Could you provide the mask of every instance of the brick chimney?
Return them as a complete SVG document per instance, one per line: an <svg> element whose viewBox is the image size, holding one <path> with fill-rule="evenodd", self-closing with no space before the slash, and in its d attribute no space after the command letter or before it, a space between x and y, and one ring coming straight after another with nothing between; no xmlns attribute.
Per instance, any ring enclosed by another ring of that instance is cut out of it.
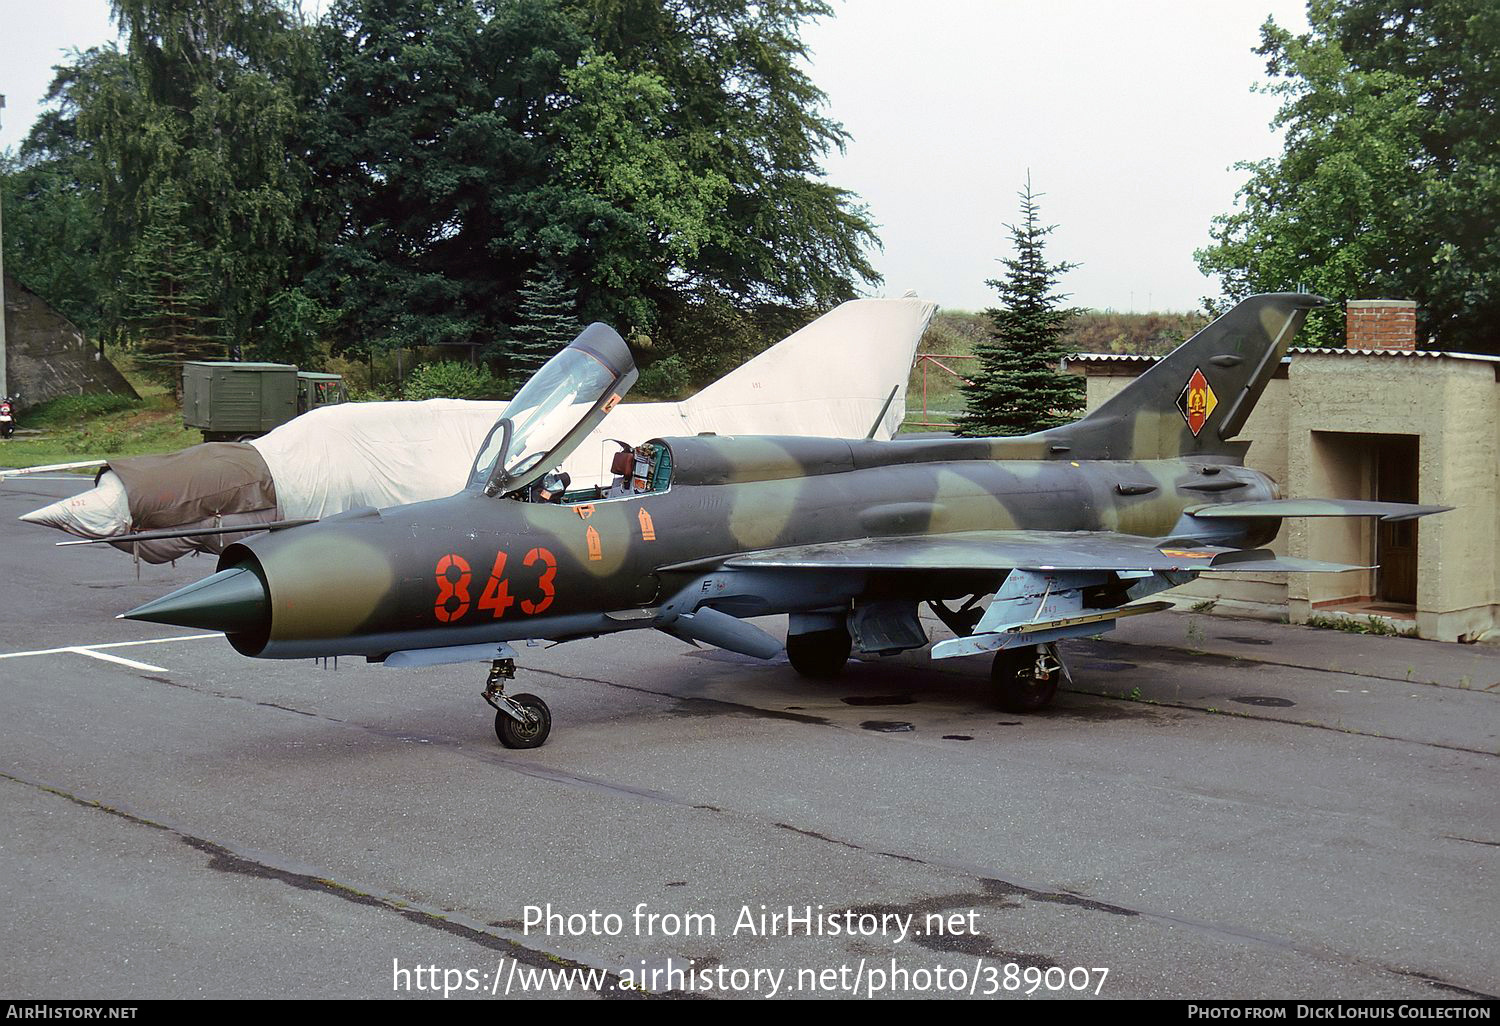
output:
<svg viewBox="0 0 1500 1026"><path fill-rule="evenodd" d="M1346 347L1352 349L1414 350L1416 346L1416 302L1412 300L1373 299L1369 300L1351 300L1346 302Z"/></svg>

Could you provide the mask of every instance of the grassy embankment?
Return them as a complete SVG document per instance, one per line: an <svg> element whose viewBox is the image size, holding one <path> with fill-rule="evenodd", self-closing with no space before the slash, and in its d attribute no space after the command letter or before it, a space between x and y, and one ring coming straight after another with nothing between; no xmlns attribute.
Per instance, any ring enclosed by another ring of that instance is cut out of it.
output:
<svg viewBox="0 0 1500 1026"><path fill-rule="evenodd" d="M953 374L970 375L977 369L977 362L971 358L974 345L989 334L989 321L983 314L943 311L933 318L917 347L919 356L910 375L906 396L906 418L901 430L912 431L943 431L945 427L923 426L920 422L951 423L965 405L960 389L960 378ZM921 354L932 355L932 360L921 360ZM926 413L924 417L924 376Z"/></svg>
<svg viewBox="0 0 1500 1026"><path fill-rule="evenodd" d="M170 453L202 441L201 431L183 429L181 412L170 391L135 380L131 381L143 398L137 401L114 395L67 396L20 412L16 423L25 432L0 442L0 467L25 467L155 453ZM30 429L42 432L37 435L29 434Z"/></svg>
<svg viewBox="0 0 1500 1026"><path fill-rule="evenodd" d="M965 408L958 375L970 375L979 368L972 356L975 343L991 335L990 321L986 314L946 310L935 316L918 346L918 353L933 355L934 360L917 360L909 380L907 395L907 415L903 431L946 430L935 426L923 426L918 422L950 423ZM1063 344L1068 351L1083 353L1136 353L1164 355L1207 323L1207 318L1197 313L1165 313L1133 314L1087 311L1074 318ZM924 370L927 414L923 416Z"/></svg>

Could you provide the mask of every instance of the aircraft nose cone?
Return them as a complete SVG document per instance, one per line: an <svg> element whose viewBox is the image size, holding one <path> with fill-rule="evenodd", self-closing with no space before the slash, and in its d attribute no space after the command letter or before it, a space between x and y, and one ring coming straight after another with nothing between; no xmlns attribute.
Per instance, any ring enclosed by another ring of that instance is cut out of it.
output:
<svg viewBox="0 0 1500 1026"><path fill-rule="evenodd" d="M217 630L232 634L256 630L262 626L268 613L267 593L258 575L246 566L227 569L122 614L123 618L185 627Z"/></svg>
<svg viewBox="0 0 1500 1026"><path fill-rule="evenodd" d="M66 521L66 513L65 500L60 500L35 510L18 516L19 521L54 527L61 527Z"/></svg>

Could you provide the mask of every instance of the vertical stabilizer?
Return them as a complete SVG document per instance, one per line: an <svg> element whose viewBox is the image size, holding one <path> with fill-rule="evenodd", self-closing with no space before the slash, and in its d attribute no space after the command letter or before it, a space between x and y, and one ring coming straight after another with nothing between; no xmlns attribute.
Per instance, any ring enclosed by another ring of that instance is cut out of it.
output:
<svg viewBox="0 0 1500 1026"><path fill-rule="evenodd" d="M1073 459L1154 459L1199 454L1241 454L1245 444L1230 441L1240 432L1310 310L1329 303L1321 297L1299 293L1276 293L1251 296L1201 330L1081 421L1041 433L1054 457Z"/></svg>

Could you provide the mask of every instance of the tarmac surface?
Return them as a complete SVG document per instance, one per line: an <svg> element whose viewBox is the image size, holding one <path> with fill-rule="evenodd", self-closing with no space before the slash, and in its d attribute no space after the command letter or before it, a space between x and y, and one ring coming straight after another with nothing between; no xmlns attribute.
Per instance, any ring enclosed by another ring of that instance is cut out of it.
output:
<svg viewBox="0 0 1500 1026"><path fill-rule="evenodd" d="M109 546L53 547L62 534L15 522L18 514L89 485L81 478L26 478L0 484L0 936L4 998L335 997L536 995L637 998L643 991L742 996L940 995L1274 998L1462 998L1500 995L1500 652L1493 648L1378 638L1184 612L1134 618L1110 635L1065 646L1076 679L1045 714L1010 716L992 706L984 659L931 663L923 653L852 665L838 682L808 683L790 669L644 632L523 651L519 689L542 694L554 712L552 740L528 753L500 748L481 691L483 664L396 671L349 658L332 665L242 659L220 637L112 619L117 613L213 571L208 558L139 569Z"/></svg>

